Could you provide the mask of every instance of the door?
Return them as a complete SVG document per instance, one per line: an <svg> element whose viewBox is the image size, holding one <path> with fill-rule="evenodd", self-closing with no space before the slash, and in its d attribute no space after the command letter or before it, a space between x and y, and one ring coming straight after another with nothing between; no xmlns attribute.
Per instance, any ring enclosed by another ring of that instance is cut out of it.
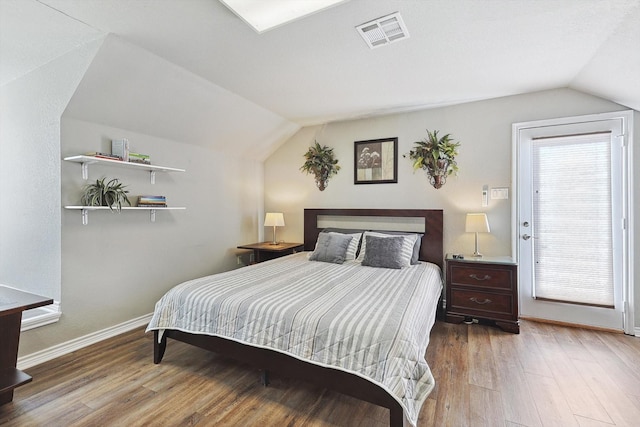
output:
<svg viewBox="0 0 640 427"><path fill-rule="evenodd" d="M628 284L628 265L627 194L626 126L625 117L594 116L519 124L514 125L515 160L517 185L515 234L519 274L520 316L542 319L621 330L625 328L625 300Z"/></svg>

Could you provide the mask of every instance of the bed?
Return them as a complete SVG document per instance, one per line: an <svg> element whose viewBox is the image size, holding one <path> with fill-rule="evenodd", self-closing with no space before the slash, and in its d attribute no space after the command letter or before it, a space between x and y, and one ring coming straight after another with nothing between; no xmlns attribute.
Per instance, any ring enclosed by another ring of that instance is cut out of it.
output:
<svg viewBox="0 0 640 427"><path fill-rule="evenodd" d="M392 427L416 424L420 407L436 383L424 357L442 289L442 210L336 209L304 209L304 252L243 268L185 282L168 291L158 303L147 331L154 331L154 363L161 363L169 339L185 342L253 365L263 371L263 382L267 385L269 372L309 381L321 386L388 408ZM366 232L358 245L368 242L369 247L358 260L348 255L342 262L313 261L313 257L322 256L323 243L339 244L348 253L353 250L355 231L340 230L324 233L319 220L332 217L411 218L420 222L420 230L383 236ZM399 262L407 262L406 256L417 258L399 268L379 268L375 256L378 247L406 252L415 233L422 235L413 248L413 253L399 258Z"/></svg>

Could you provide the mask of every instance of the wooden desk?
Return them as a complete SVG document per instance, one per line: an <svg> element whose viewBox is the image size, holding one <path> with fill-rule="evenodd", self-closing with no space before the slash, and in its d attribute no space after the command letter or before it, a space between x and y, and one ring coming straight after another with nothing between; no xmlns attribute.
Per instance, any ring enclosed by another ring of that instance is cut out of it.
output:
<svg viewBox="0 0 640 427"><path fill-rule="evenodd" d="M239 249L249 249L254 251L254 262L258 263L299 252L304 250L304 245L301 243L279 243L275 245L269 242L263 242L261 243L256 243L238 246Z"/></svg>
<svg viewBox="0 0 640 427"><path fill-rule="evenodd" d="M32 377L16 368L22 316L22 311L52 304L52 299L21 291L0 285L0 405L13 401L13 389L31 381Z"/></svg>

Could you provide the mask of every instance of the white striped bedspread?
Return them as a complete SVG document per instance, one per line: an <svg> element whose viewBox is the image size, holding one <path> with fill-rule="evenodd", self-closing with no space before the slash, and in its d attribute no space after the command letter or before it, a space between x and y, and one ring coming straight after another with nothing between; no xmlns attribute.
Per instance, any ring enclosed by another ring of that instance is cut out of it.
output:
<svg viewBox="0 0 640 427"><path fill-rule="evenodd" d="M402 405L407 421L415 426L421 406L435 385L425 354L442 286L441 270L436 265L423 262L400 270L361 266L358 261L348 261L341 265L308 260L308 252L302 252L266 262L185 282L168 291L156 305L154 315L146 331L169 329L228 338L241 343L276 350L317 365L343 370L360 376L382 387Z"/></svg>

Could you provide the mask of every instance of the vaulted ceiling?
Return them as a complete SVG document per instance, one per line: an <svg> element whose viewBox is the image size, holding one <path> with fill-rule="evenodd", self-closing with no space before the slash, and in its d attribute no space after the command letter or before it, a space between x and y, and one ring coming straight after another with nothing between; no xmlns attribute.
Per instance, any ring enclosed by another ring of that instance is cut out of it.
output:
<svg viewBox="0 0 640 427"><path fill-rule="evenodd" d="M301 126L402 111L408 111L543 90L568 87L610 100L640 111L640 0L350 0L259 35L218 0L0 0L0 84L5 84L90 41L111 34L162 59L289 122ZM356 25L395 12L401 13L411 37L371 51L355 30Z"/></svg>

